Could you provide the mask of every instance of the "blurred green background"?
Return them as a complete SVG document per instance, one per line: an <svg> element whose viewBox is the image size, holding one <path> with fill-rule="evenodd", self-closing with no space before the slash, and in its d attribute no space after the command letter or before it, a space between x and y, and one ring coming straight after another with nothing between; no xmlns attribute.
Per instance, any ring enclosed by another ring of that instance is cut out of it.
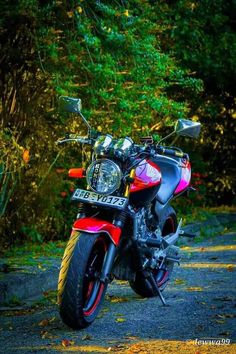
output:
<svg viewBox="0 0 236 354"><path fill-rule="evenodd" d="M86 165L86 151L82 152L80 146L70 145L60 148L54 142L66 132L85 134L86 128L77 116L61 114L58 109L58 96L65 95L82 98L83 112L95 129L118 136L130 135L137 143L140 136L155 134L157 138L168 133L178 118L189 118L202 123L202 132L199 140L179 139L177 144L190 154L193 168L193 184L198 190L190 199L176 202L182 214L192 214L194 209L226 205L232 207L235 203L235 131L236 111L235 107L236 49L236 1L208 0L192 1L184 0L168 1L138 0L94 1L20 0L2 3L0 11L0 37L2 45L0 63L1 126L0 135L0 227L1 247L8 247L16 241L28 241L39 242L67 238L76 210L70 203L70 195L76 184L67 178L67 170L71 167Z"/></svg>

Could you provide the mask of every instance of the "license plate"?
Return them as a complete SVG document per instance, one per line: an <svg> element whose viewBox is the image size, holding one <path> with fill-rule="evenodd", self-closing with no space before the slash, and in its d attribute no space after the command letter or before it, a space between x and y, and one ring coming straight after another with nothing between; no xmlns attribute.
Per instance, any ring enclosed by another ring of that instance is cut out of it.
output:
<svg viewBox="0 0 236 354"><path fill-rule="evenodd" d="M75 201L79 201L96 204L101 205L106 205L110 207L118 208L119 209L123 209L126 205L129 199L120 197L112 196L106 196L98 194L94 192L88 191L86 190L76 189L72 196L71 200Z"/></svg>

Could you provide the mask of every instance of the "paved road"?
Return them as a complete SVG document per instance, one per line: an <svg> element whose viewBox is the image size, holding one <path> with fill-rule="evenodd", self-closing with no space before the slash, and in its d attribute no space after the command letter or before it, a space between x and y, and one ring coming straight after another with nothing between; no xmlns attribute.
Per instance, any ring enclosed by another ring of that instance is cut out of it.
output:
<svg viewBox="0 0 236 354"><path fill-rule="evenodd" d="M0 352L7 354L18 353L47 353L51 354L62 352L95 353L177 353L236 353L236 348L233 344L224 346L210 345L197 346L196 340L211 339L216 338L222 342L227 341L235 342L236 336L236 288L236 271L235 264L236 256L236 233L230 233L223 236L219 236L209 241L189 247L185 247L182 253L183 261L180 267L176 266L171 282L165 291L165 296L169 306L163 307L158 298L148 299L141 299L132 291L126 282L121 283L115 282L110 285L103 308L98 318L93 325L86 329L78 332L70 330L61 322L55 304L39 307L38 309L1 312L0 323Z"/></svg>

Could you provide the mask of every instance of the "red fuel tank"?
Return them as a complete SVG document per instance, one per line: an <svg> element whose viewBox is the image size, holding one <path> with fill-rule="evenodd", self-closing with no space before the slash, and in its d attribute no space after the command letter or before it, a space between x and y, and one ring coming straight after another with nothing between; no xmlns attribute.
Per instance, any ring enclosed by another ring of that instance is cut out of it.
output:
<svg viewBox="0 0 236 354"><path fill-rule="evenodd" d="M151 202L155 197L160 185L161 181L161 173L160 169L153 161L149 159L144 159L146 160L142 160L136 168L135 173L134 181L131 185L130 192L130 203L139 206L144 205Z"/></svg>

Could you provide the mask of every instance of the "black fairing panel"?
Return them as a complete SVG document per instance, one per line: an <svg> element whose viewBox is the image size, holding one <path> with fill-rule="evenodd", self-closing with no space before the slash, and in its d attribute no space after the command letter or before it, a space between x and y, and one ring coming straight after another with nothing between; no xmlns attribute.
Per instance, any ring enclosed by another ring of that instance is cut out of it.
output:
<svg viewBox="0 0 236 354"><path fill-rule="evenodd" d="M160 185L159 185L148 188L146 188L142 190L136 192L130 193L129 202L130 200L131 205L135 206L136 207L140 207L145 206L151 203L156 196Z"/></svg>
<svg viewBox="0 0 236 354"><path fill-rule="evenodd" d="M181 177L181 166L180 159L176 160L163 156L159 156L152 160L161 168L162 179L160 187L156 195L157 200L162 204L166 204L173 194L180 181Z"/></svg>

